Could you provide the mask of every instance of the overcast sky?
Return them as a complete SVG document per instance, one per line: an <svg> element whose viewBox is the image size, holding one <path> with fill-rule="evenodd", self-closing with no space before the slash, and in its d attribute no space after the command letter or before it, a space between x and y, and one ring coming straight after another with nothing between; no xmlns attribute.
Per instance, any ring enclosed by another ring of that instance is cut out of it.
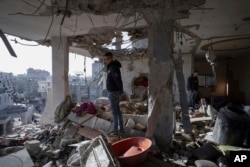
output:
<svg viewBox="0 0 250 167"><path fill-rule="evenodd" d="M41 46L42 45L36 46L25 46L17 43L17 45L13 40L16 38L18 42L25 44L33 45L37 43L19 39L19 38L12 36L6 35L9 40L11 45L16 53L17 57L17 58L13 57L10 55L1 38L0 39L0 72L12 72L14 75L27 73L26 69L30 68L39 69L49 71L51 75L52 73L52 66L51 47ZM73 75L77 72L83 72L84 68L84 56L77 55L72 53L70 53L69 58L69 74ZM86 69L87 75L91 75L92 73L92 62L95 61L87 57L86 62Z"/></svg>

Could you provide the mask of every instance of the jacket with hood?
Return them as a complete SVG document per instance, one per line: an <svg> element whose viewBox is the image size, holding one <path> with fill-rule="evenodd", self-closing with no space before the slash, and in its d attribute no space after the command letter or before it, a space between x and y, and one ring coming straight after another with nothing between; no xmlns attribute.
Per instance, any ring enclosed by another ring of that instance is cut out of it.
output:
<svg viewBox="0 0 250 167"><path fill-rule="evenodd" d="M121 71L120 73L121 63L119 61L115 60L111 61L107 66L107 81L106 79L107 90L111 92L114 91L123 92L123 85L121 77Z"/></svg>

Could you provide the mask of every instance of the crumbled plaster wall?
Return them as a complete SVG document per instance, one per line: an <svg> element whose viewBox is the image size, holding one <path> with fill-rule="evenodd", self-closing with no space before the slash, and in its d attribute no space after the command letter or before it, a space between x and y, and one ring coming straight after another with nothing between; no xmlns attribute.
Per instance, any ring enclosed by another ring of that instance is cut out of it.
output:
<svg viewBox="0 0 250 167"><path fill-rule="evenodd" d="M148 58L143 58L145 59L141 59L130 61L121 61L122 66L121 70L123 82L124 90L127 96L132 95L132 80L136 77L137 77L142 73L147 73L147 75L149 71L148 62Z"/></svg>

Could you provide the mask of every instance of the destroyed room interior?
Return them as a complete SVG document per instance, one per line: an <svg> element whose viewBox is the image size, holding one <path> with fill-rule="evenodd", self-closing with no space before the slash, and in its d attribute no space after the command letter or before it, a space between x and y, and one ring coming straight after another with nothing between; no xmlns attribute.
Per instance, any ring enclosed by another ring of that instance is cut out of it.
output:
<svg viewBox="0 0 250 167"><path fill-rule="evenodd" d="M0 167L134 167L153 167L157 166L168 167L240 167L250 163L250 19L249 0L107 0L0 0L0 37L11 56L18 60L18 55L13 46L8 40L8 36L15 36L22 40L35 42L39 45L51 48L52 69L51 80L51 89L47 95L44 110L37 112L36 105L14 104L14 89L10 84L13 80L11 75L0 72ZM81 100L75 101L71 93L71 85L69 81L69 57L71 53L98 60L103 68L97 70L92 66L96 73L95 77L92 82L84 87L84 91L92 95L89 87L96 92L100 91L100 95L90 100ZM123 95L118 99L124 130L113 136L109 133L115 125L114 108L110 99L106 81L110 74L109 65L104 64L107 53L111 53L114 59L120 62L121 66L120 70L123 86ZM190 80L197 82L197 90L189 89ZM0 49L1 62L5 60ZM191 106L190 97L194 101ZM5 98L9 99L8 105Z"/></svg>

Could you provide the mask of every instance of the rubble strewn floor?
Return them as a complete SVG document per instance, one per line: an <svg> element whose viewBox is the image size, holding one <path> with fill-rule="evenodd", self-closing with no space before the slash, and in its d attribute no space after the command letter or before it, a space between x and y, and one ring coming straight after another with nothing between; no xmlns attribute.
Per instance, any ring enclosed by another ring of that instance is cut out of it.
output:
<svg viewBox="0 0 250 167"><path fill-rule="evenodd" d="M66 115L62 116L63 120L58 125L39 125L34 123L20 126L13 129L13 133L0 138L0 167L4 164L3 161L12 161L6 166L17 165L22 161L22 166L47 167L82 167L88 164L93 164L90 166L98 166L99 160L102 165L106 163L110 166L121 166L113 152L111 145L116 142L129 137L145 136L147 119L147 115L141 114L148 112L142 104L136 103L122 102L121 107L122 111L132 110L124 113L125 134L117 136L109 136L106 134L110 131L112 118L108 107L103 107L100 105L95 106L96 110L96 114L83 113L79 116L73 112L65 112ZM231 147L220 145L214 141L213 134L216 117L210 117L203 109L190 111L190 119L193 130L191 134L184 133L183 126L181 122L181 111L179 107L176 107L176 124L172 144L167 151L163 152L152 139L153 145L149 150L146 158L142 163L136 166L140 167L163 166L190 166L205 167L203 166L215 167L219 166L221 167L228 166L228 151L233 150L249 150L246 145ZM140 115L132 113L141 113ZM19 162L16 162L18 158Z"/></svg>

